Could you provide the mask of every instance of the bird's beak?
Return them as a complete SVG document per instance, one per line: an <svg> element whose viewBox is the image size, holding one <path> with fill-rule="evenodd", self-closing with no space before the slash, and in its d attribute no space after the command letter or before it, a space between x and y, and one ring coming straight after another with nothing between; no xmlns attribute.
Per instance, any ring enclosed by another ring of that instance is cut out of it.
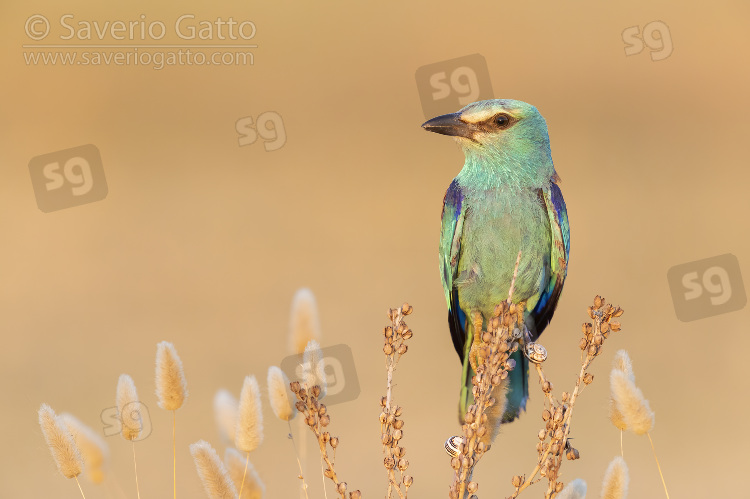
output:
<svg viewBox="0 0 750 499"><path fill-rule="evenodd" d="M476 131L474 125L461 120L460 113L452 113L433 118L422 124L422 126L425 130L441 134L452 136L462 137L474 140L474 132Z"/></svg>

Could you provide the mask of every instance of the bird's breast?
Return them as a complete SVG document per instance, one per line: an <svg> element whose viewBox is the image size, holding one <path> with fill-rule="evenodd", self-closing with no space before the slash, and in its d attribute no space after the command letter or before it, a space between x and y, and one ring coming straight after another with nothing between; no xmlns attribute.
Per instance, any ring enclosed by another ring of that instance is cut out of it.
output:
<svg viewBox="0 0 750 499"><path fill-rule="evenodd" d="M462 247L458 265L458 278L455 284L459 291L460 300L471 308L490 312L498 302L507 297L519 250L522 254L515 286L514 301L534 299L549 274L551 239L548 215L536 192L528 191L503 192L499 191L485 191L476 194L470 198L464 222Z"/></svg>

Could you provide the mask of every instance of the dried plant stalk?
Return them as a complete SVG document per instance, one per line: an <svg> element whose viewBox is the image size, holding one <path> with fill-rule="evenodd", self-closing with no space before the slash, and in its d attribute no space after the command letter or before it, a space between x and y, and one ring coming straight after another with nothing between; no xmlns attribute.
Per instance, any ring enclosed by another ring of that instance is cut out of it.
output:
<svg viewBox="0 0 750 499"><path fill-rule="evenodd" d="M324 404L319 401L324 395L324 391L319 384L309 385L316 378L308 372L303 383L296 381L290 383L290 387L297 400L295 406L316 438L318 443L321 457L326 466L323 474L335 484L336 491L342 499L347 497L347 483L340 480L335 471L335 451L339 444L339 439L333 436L325 429L330 423L331 419ZM308 370L316 370L315 360L321 358L319 347L315 341L310 341L306 350L305 359L310 363ZM357 490L349 493L348 498L353 499L360 499L361 493ZM329 446L333 452L333 456L329 456L328 450Z"/></svg>
<svg viewBox="0 0 750 499"><path fill-rule="evenodd" d="M550 499L563 490L564 485L559 479L564 456L570 460L579 459L579 451L570 445L569 436L574 406L583 388L593 382L594 376L586 371L595 358L601 354L604 342L612 331L619 331L621 327L619 323L611 320L620 316L625 312L620 308L607 304L603 297L596 295L593 306L588 307L587 312L593 323L584 323L582 328L583 336L578 344L582 351L581 368L572 394L564 391L559 402L552 393L553 385L547 380L540 363L534 363L546 401L541 417L545 425L538 435L539 441L537 445L538 459L537 464L528 477L517 475L511 480L516 490L510 498L515 498L528 487L546 477L548 481L548 487L545 493L545 498Z"/></svg>
<svg viewBox="0 0 750 499"><path fill-rule="evenodd" d="M381 425L381 441L385 455L384 464L387 471L388 480L387 499L392 498L394 489L401 499L406 499L409 488L413 483L413 477L404 473L409 468L409 462L405 458L406 448L400 445L403 434L404 419L401 419L403 408L392 403L393 374L397 363L408 350L407 342L413 335L412 331L407 325L403 318L412 313L413 309L408 303L404 303L400 308L389 310L388 315L392 325L386 327L383 332L385 339L384 350L386 360L387 382L386 395L381 400L382 411L379 418ZM399 473L399 479L396 481L396 469Z"/></svg>

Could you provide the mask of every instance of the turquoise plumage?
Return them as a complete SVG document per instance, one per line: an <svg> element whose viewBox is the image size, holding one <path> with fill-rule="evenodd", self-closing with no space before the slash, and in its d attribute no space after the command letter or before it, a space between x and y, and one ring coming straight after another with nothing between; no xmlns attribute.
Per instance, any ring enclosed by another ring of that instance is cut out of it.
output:
<svg viewBox="0 0 750 499"><path fill-rule="evenodd" d="M459 417L462 422L467 407L472 403L471 386L472 370L468 359L476 325L481 320L485 330L495 306L507 298L519 250L521 257L513 298L516 303L525 302L526 323L534 341L551 321L566 277L570 241L567 213L552 160L546 123L535 107L520 101L502 99L476 102L454 113L432 119L421 125L427 130L455 137L465 154L465 165L446 191L444 200L440 241L440 269L449 315L449 324L454 345L463 365ZM519 351L512 354L517 366L510 374L506 408L501 421L513 421L525 406L528 395L528 362Z"/></svg>

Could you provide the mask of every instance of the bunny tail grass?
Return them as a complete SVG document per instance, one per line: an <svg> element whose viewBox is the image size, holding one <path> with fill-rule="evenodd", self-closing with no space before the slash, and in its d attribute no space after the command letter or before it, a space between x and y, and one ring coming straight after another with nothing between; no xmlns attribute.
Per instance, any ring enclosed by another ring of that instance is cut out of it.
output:
<svg viewBox="0 0 750 499"><path fill-rule="evenodd" d="M585 481L581 479L575 479L567 484L563 490L554 498L557 499L585 499L586 494L587 490L587 485Z"/></svg>
<svg viewBox="0 0 750 499"><path fill-rule="evenodd" d="M74 416L68 413L64 413L59 416L64 422L71 434L79 450L85 467L85 474L89 481L96 484L102 483L104 480L109 459L109 454L108 445L101 436Z"/></svg>
<svg viewBox="0 0 750 499"><path fill-rule="evenodd" d="M173 494L176 499L176 410L182 406L187 396L187 388L182 363L172 343L163 341L157 344L156 365L156 392L159 407L173 412Z"/></svg>
<svg viewBox="0 0 750 499"><path fill-rule="evenodd" d="M134 441L139 437L142 427L141 405L138 399L136 388L132 378L126 374L122 374L118 380L116 396L116 403L122 423L122 436L127 440Z"/></svg>
<svg viewBox="0 0 750 499"><path fill-rule="evenodd" d="M262 499L265 493L265 487L253 466L240 452L233 448L227 448L225 452L225 456L224 460L228 470L229 474L235 485L242 484L244 476L244 485L238 499Z"/></svg>
<svg viewBox="0 0 750 499"><path fill-rule="evenodd" d="M59 471L66 478L73 478L81 474L82 468L82 459L78 448L73 438L63 420L57 416L52 408L46 404L42 404L38 412L39 423L44 437Z"/></svg>
<svg viewBox="0 0 750 499"><path fill-rule="evenodd" d="M643 394L639 388L628 378L627 374L619 370L613 369L610 376L611 389L612 397L616 404L617 409L622 414L622 418L629 429L639 436L647 433L653 429L655 416Z"/></svg>
<svg viewBox="0 0 750 499"><path fill-rule="evenodd" d="M230 445L234 443L239 409L239 402L227 389L219 389L215 395L213 404L216 423L221 437L225 444Z"/></svg>
<svg viewBox="0 0 750 499"><path fill-rule="evenodd" d="M247 376L244 381L240 397L239 406L239 411L235 436L235 444L236 448L244 452L250 452L254 450L262 443L263 437L263 419L259 386L255 376Z"/></svg>
<svg viewBox="0 0 750 499"><path fill-rule="evenodd" d="M234 499L238 497L236 489L230 477L226 468L211 445L205 441L202 440L190 445L190 451L195 463L197 471L206 492L211 499Z"/></svg>
<svg viewBox="0 0 750 499"><path fill-rule="evenodd" d="M292 401L294 397L289 387L290 383L288 378L282 370L276 366L271 366L268 371L267 384L271 406L276 417L284 421L289 421L295 417L297 411Z"/></svg>
<svg viewBox="0 0 750 499"><path fill-rule="evenodd" d="M158 404L160 408L172 411L179 409L183 404L187 396L187 387L183 369L182 363L172 343L163 341L157 344L156 365L156 394L158 398Z"/></svg>
<svg viewBox="0 0 750 499"><path fill-rule="evenodd" d="M321 391L318 400L323 398L327 390L325 370L325 365L320 344L315 340L311 340L306 346L303 357L303 379L305 386L309 389L315 385L319 386Z"/></svg>
<svg viewBox="0 0 750 499"><path fill-rule="evenodd" d="M289 354L302 354L310 340L319 340L321 336L321 331L316 301L313 292L306 288L301 288L295 294L292 304L288 342Z"/></svg>
<svg viewBox="0 0 750 499"><path fill-rule="evenodd" d="M601 499L623 499L627 496L628 482L628 468L623 458L618 456L611 461L605 473L602 489Z"/></svg>

